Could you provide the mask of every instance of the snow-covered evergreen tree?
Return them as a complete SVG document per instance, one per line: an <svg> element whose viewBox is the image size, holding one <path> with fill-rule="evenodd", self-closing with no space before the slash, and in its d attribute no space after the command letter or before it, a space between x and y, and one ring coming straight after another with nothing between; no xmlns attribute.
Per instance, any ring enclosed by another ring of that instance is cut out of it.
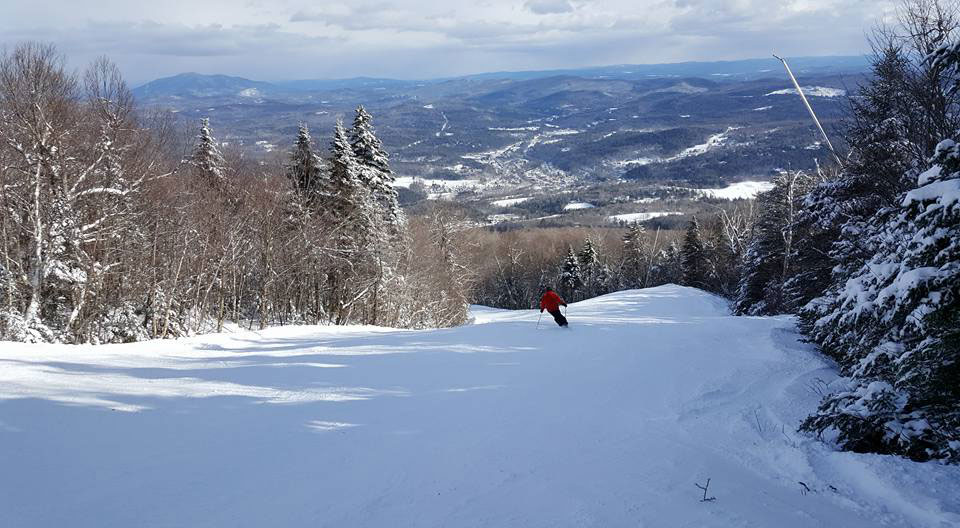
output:
<svg viewBox="0 0 960 528"><path fill-rule="evenodd" d="M379 263L376 249L378 243L383 237L379 228L376 204L362 178L364 168L355 157L342 122L338 121L334 130L329 161L329 196L325 197L325 210L328 226L333 235L332 272L329 276L331 283L331 301L330 312L337 314L337 322L342 324L348 322L353 305L363 297L362 292L375 290L379 280Z"/></svg>
<svg viewBox="0 0 960 528"><path fill-rule="evenodd" d="M802 428L822 434L829 431L841 446L855 450L900 453L917 459L942 458L960 463L960 294L960 150L953 140L944 140L937 148L931 168L919 175L916 188L903 194L898 208L882 211L873 218L874 234L870 242L877 252L830 297L813 301L822 316L811 326L814 339L838 360L844 372L851 377L847 388L825 398L818 413L805 422Z"/></svg>
<svg viewBox="0 0 960 528"><path fill-rule="evenodd" d="M558 279L558 285L563 296L571 301L584 285L583 275L578 257L571 246L568 246L568 251L563 260L560 266L560 271Z"/></svg>
<svg viewBox="0 0 960 528"><path fill-rule="evenodd" d="M694 217L689 223L685 234L682 249L682 259L683 285L699 288L705 288L708 280L709 272L709 263L705 246L698 219Z"/></svg>
<svg viewBox="0 0 960 528"><path fill-rule="evenodd" d="M863 245L869 240L867 222L879 209L894 206L899 195L911 186L910 170L914 161L904 120L913 119L912 110L903 103L909 99L904 92L909 65L899 46L891 45L879 51L873 63L871 80L860 87L856 98L851 98L851 112L844 135L850 150L843 168L835 174L820 178L806 196L798 210L795 230L802 235L802 243L795 248L795 273L785 286L787 307L798 309L825 292L831 283L842 282L872 254L872 248Z"/></svg>
<svg viewBox="0 0 960 528"><path fill-rule="evenodd" d="M648 286L664 284L681 284L683 281L683 252L680 245L676 241L672 241L666 247L658 252L653 259L651 273L651 280L647 283Z"/></svg>
<svg viewBox="0 0 960 528"><path fill-rule="evenodd" d="M355 156L349 142L346 131L339 120L336 125L330 147L329 168L329 189L330 195L329 212L334 225L346 230L351 234L367 238L374 230L371 216L373 207L369 189L363 183L364 169ZM357 241L359 246L362 241Z"/></svg>
<svg viewBox="0 0 960 528"><path fill-rule="evenodd" d="M577 258L583 283L581 293L585 298L589 298L609 293L610 285L612 274L609 269L603 262L596 246L590 237L586 237L583 245L581 249L577 254Z"/></svg>
<svg viewBox="0 0 960 528"><path fill-rule="evenodd" d="M194 168L198 177L211 187L223 187L226 183L226 163L212 134L208 118L203 118L195 147L188 161Z"/></svg>
<svg viewBox="0 0 960 528"><path fill-rule="evenodd" d="M645 239L645 229L638 223L634 223L623 237L623 252L622 283L625 288L640 288L645 287L645 282L647 278L649 263Z"/></svg>
<svg viewBox="0 0 960 528"><path fill-rule="evenodd" d="M792 259L795 249L794 231L795 215L802 198L810 187L812 179L806 173L799 171L792 172L784 171L774 181L774 188L758 196L759 215L753 229L753 234L742 264L740 285L735 302L735 311L740 314L762 315L782 313L787 309L784 299L784 285L793 272Z"/></svg>
<svg viewBox="0 0 960 528"><path fill-rule="evenodd" d="M314 201L326 188L325 168L322 159L314 150L308 127L301 122L298 129L298 135L291 151L289 160L286 166L286 174L293 184L298 193L308 202Z"/></svg>
<svg viewBox="0 0 960 528"><path fill-rule="evenodd" d="M363 169L360 175L363 182L368 188L381 209L383 218L393 231L397 231L404 221L403 214L398 201L398 196L394 186L395 178L389 166L389 157L380 140L376 135L372 123L372 117L362 105L357 107L352 127L350 131L350 143L357 160Z"/></svg>

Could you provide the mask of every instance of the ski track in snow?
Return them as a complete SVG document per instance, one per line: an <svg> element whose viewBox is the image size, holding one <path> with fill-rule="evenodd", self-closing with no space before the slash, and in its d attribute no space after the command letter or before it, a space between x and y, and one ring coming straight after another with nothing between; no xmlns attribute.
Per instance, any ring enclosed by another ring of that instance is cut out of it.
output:
<svg viewBox="0 0 960 528"><path fill-rule="evenodd" d="M946 527L960 524L960 468L883 456L842 453L794 431L800 420L817 406L813 380L836 377L828 362L798 340L792 318L731 317L723 300L693 289L667 286L613 294L569 306L570 330L559 329L536 312L473 308L472 324L453 329L409 331L367 327L290 327L125 345L91 346L0 344L0 527L203 526L207 527L326 526L483 527L630 526L665 527ZM716 502L699 503L706 478Z"/></svg>

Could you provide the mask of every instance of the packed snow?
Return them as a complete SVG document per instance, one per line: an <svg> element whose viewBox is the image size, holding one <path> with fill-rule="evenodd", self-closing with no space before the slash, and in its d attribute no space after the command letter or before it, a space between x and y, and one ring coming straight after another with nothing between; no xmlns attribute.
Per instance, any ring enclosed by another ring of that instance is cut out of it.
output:
<svg viewBox="0 0 960 528"><path fill-rule="evenodd" d="M407 331L370 327L295 326L126 345L87 346L0 344L0 527L190 526L222 527L267 526L519 526L876 527L943 527L960 525L960 468L885 456L839 452L794 430L836 378L832 365L800 340L791 317L732 317L723 300L691 288L667 286L616 293L569 306L570 329L561 329L535 312L473 308L473 324L454 329ZM700 502L708 478L710 502Z"/></svg>
<svg viewBox="0 0 960 528"><path fill-rule="evenodd" d="M680 212L643 212L639 213L633 213L614 215L609 217L610 221L619 222L635 223L647 221L655 218L683 214Z"/></svg>
<svg viewBox="0 0 960 528"><path fill-rule="evenodd" d="M842 97L846 95L846 91L842 89L818 86L805 86L801 88L806 96L817 97L825 97L829 98L838 97ZM797 95L797 90L794 88L788 88L775 91L765 94L766 96L781 95Z"/></svg>

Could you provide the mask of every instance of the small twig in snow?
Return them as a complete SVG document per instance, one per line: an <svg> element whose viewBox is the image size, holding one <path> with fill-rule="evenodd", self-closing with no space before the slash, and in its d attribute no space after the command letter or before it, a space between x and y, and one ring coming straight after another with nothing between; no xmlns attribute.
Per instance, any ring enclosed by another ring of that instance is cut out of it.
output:
<svg viewBox="0 0 960 528"><path fill-rule="evenodd" d="M711 502L716 500L716 497L707 497L707 491L709 487L711 479L708 478L705 485L702 486L695 482L695 486L703 491L703 497L700 502Z"/></svg>

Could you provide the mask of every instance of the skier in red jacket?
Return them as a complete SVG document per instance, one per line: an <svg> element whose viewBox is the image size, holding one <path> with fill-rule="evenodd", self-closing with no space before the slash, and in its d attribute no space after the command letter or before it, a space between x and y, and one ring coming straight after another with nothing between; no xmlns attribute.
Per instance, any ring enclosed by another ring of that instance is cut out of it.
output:
<svg viewBox="0 0 960 528"><path fill-rule="evenodd" d="M557 324L562 327L568 327L568 322L565 317L561 312L559 308L561 306L567 307L566 302L556 293L552 289L548 287L542 297L540 303L540 311L542 314L545 309L553 316Z"/></svg>

